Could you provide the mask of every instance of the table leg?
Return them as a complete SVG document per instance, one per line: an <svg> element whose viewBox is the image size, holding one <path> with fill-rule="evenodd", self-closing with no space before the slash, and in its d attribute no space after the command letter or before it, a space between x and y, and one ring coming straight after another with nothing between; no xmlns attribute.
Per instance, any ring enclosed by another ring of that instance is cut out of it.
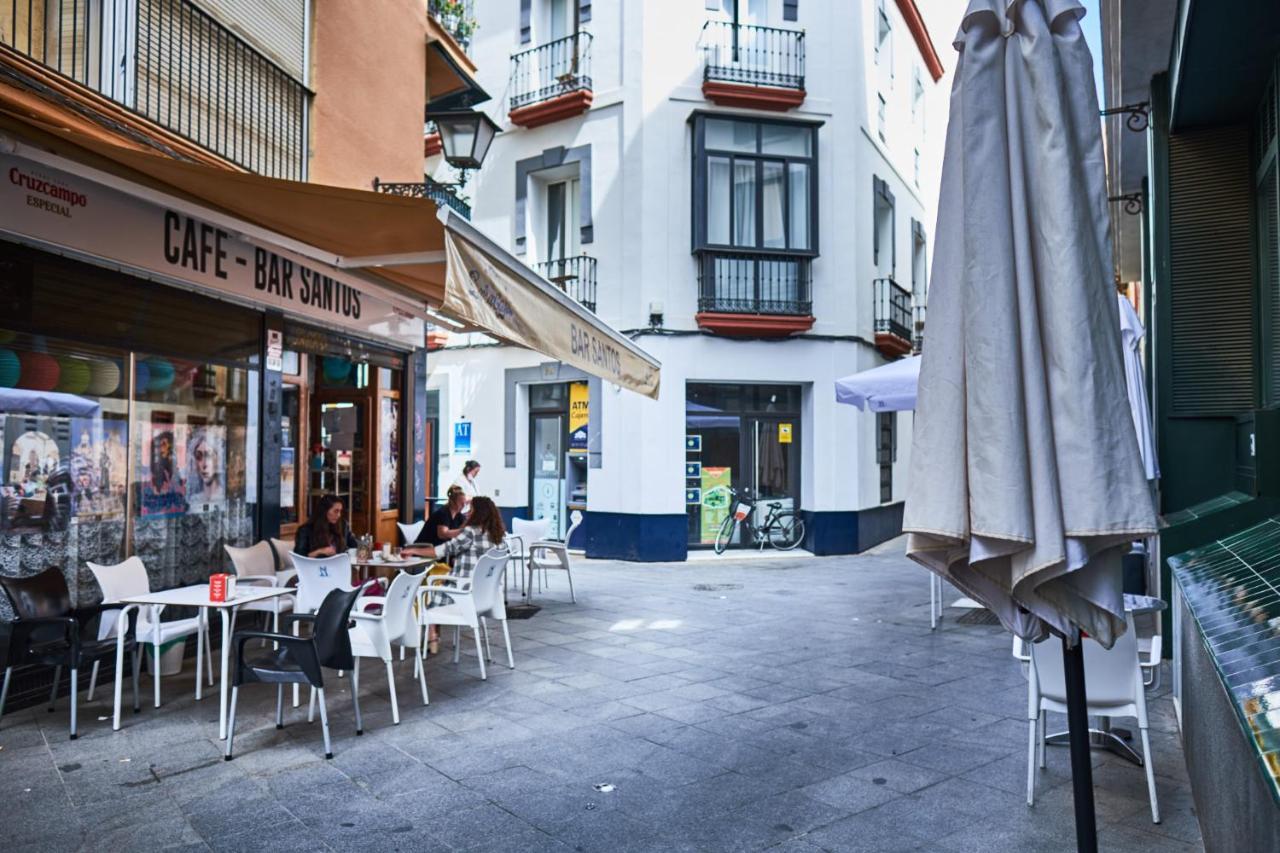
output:
<svg viewBox="0 0 1280 853"><path fill-rule="evenodd" d="M112 728L117 732L120 728L120 722L122 698L122 683L124 668L125 636L127 627L127 616L129 605L120 610L117 620L116 632L117 636L116 667L114 689L113 719Z"/></svg>
<svg viewBox="0 0 1280 853"><path fill-rule="evenodd" d="M197 655L195 679L196 683L195 688L195 697L197 701L202 700L203 656L203 647L204 633L206 629L206 612L205 608L200 608L198 619L198 630L196 634L197 648Z"/></svg>
<svg viewBox="0 0 1280 853"><path fill-rule="evenodd" d="M159 606L152 605L151 610L151 622L153 634L154 698L154 704L157 709L161 707L160 681L161 677L159 611Z"/></svg>
<svg viewBox="0 0 1280 853"><path fill-rule="evenodd" d="M219 731L219 740L225 740L227 736L228 682L229 654L231 642L231 634L230 630L231 620L230 608L219 608L223 633L221 648L221 674L219 686L220 700Z"/></svg>

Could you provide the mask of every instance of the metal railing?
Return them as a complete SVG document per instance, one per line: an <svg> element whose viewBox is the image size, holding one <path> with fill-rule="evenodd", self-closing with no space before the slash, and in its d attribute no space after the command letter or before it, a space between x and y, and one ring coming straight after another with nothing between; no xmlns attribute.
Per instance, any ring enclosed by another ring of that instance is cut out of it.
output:
<svg viewBox="0 0 1280 853"><path fill-rule="evenodd" d="M923 347L925 324L927 307L924 303L916 302L913 306L914 333L913 346L913 352L917 353L921 352Z"/></svg>
<svg viewBox="0 0 1280 853"><path fill-rule="evenodd" d="M874 310L874 331L878 334L885 333L894 335L908 342L912 342L912 294L891 278L878 278L873 280L875 305Z"/></svg>
<svg viewBox="0 0 1280 853"><path fill-rule="evenodd" d="M14 0L0 3L0 43L120 103L156 123L248 169L269 176L302 180L305 176L308 90L295 78L187 0Z"/></svg>
<svg viewBox="0 0 1280 853"><path fill-rule="evenodd" d="M724 21L706 21L699 42L703 52L704 80L804 90L805 72L805 34L803 30L791 30L751 25L739 25Z"/></svg>
<svg viewBox="0 0 1280 853"><path fill-rule="evenodd" d="M699 311L714 312L805 316L811 313L810 259L806 257L714 252L703 252L700 257L699 290Z"/></svg>
<svg viewBox="0 0 1280 853"><path fill-rule="evenodd" d="M424 198L432 201L438 205L446 205L469 220L471 216L471 206L458 196L451 186L436 181L426 176L424 182L382 182L376 177L373 182L373 191L402 196Z"/></svg>
<svg viewBox="0 0 1280 853"><path fill-rule="evenodd" d="M572 298L592 312L596 310L597 259L583 254L534 264L533 268Z"/></svg>
<svg viewBox="0 0 1280 853"><path fill-rule="evenodd" d="M591 68L591 51L592 37L589 32L581 31L574 34L521 52L513 55L510 85L510 106L512 110L549 100L575 91L592 89Z"/></svg>
<svg viewBox="0 0 1280 853"><path fill-rule="evenodd" d="M428 11L465 51L469 53L473 36L477 26L473 0L428 0Z"/></svg>

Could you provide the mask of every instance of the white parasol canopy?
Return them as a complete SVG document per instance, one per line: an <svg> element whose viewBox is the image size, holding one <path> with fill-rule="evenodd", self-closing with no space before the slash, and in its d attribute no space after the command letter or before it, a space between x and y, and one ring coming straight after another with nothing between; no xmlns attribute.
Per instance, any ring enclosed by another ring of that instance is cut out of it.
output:
<svg viewBox="0 0 1280 853"><path fill-rule="evenodd" d="M907 411L915 409L921 356L910 356L836 380L836 402L857 406L861 410L874 412Z"/></svg>
<svg viewBox="0 0 1280 853"><path fill-rule="evenodd" d="M960 54L951 99L930 300L929 345L923 357L904 522L909 555L990 608L1015 635L1037 640L1051 628L1069 637L1079 628L1108 648L1125 627L1119 558L1130 541L1155 532L1155 518L1128 406L1111 262L1103 153L1090 54L1079 24L1084 8L1075 0L971 0L954 43Z"/></svg>
<svg viewBox="0 0 1280 853"><path fill-rule="evenodd" d="M1132 303L1121 294L1117 294L1119 309L1126 383L1131 413L1142 459L1146 480L1154 480L1160 476L1151 417L1142 365L1139 355L1139 349L1145 330Z"/></svg>

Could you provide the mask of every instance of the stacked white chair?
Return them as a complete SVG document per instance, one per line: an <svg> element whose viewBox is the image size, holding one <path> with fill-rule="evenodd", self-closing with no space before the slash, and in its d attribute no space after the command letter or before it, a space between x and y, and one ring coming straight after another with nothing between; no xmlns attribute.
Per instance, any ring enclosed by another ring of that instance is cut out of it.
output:
<svg viewBox="0 0 1280 853"><path fill-rule="evenodd" d="M502 584L510 552L504 545L493 549L480 558L471 576L467 578L450 575L440 575L427 578L420 591L419 626L424 634L431 625L455 627L454 664L459 662L459 635L462 627L470 627L473 631L482 679L487 679L486 658L491 659L491 646L487 654L487 618L501 621L509 666L514 670L514 661L504 603ZM432 596L437 593L447 595L452 601L427 606ZM419 657L425 644L419 645ZM485 638L482 646L482 631Z"/></svg>
<svg viewBox="0 0 1280 853"><path fill-rule="evenodd" d="M510 534L505 539L511 554L510 559L520 566L520 583L525 583L525 576L528 572L529 551L532 543L547 540L550 534L551 519L541 519L531 520L513 517ZM527 587L521 587L530 591Z"/></svg>
<svg viewBox="0 0 1280 853"><path fill-rule="evenodd" d="M1092 639L1084 639L1085 690L1088 714L1105 717L1125 716L1137 718L1141 736L1143 764L1145 769L1153 823L1160 822L1149 738L1144 681L1140 665L1136 633L1131 615L1127 630L1108 651ZM1060 641L1055 638L1031 645L1028 679L1028 710L1029 730L1027 799L1028 805L1034 805L1036 750L1039 749L1039 767L1045 767L1045 711L1067 713L1064 664Z"/></svg>
<svg viewBox="0 0 1280 853"><path fill-rule="evenodd" d="M275 587L286 585L291 574L277 571L276 555L272 545L265 540L245 548L223 545L232 562L238 583L260 586ZM238 608L239 612L259 612L268 614L275 619L270 630L278 630L278 615L292 610L293 602L289 596L277 596L265 601L248 603Z"/></svg>
<svg viewBox="0 0 1280 853"><path fill-rule="evenodd" d="M531 542L528 547L528 582L531 588L534 574L541 571L539 579L539 592L541 592L546 579L546 574L548 570L564 571L568 579L572 602L576 603L576 596L574 592L568 543L584 519L581 511L576 510L570 516L571 524L563 541L558 541L545 538Z"/></svg>
<svg viewBox="0 0 1280 853"><path fill-rule="evenodd" d="M197 655L195 675L195 697L201 698L201 668L207 668L208 684L214 684L207 621L201 616L168 621L158 621L164 607L156 608L156 621L152 621L152 607L141 607L138 614L136 636L138 643L151 646L154 671L154 705L159 709L161 702L160 688L161 662L160 646L172 640L193 636L197 636ZM139 557L133 556L118 565L104 565L91 562L86 563L103 591L103 603L118 602L125 598L145 595L151 592L149 578L143 562ZM105 611L100 618L99 639L104 640L116 636L118 611ZM91 701L96 685L99 667L96 660L91 673L88 697Z"/></svg>

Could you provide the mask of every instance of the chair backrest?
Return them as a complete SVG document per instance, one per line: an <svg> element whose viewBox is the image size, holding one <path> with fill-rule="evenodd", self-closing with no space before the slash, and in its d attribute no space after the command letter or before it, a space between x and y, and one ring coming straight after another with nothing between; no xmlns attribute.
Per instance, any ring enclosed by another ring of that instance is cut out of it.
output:
<svg viewBox="0 0 1280 853"><path fill-rule="evenodd" d="M426 576L426 572L412 573L400 571L391 582L386 593L386 602L383 607L383 618L387 634L393 641L403 633L410 624L416 626L413 611L413 605L420 587Z"/></svg>
<svg viewBox="0 0 1280 853"><path fill-rule="evenodd" d="M0 577L0 584L9 600L16 616L21 619L53 618L66 616L73 610L69 589L61 569L51 566L36 575L25 577Z"/></svg>
<svg viewBox="0 0 1280 853"><path fill-rule="evenodd" d="M346 589L332 589L326 594L319 607L314 624L313 636L318 659L322 667L346 670L354 668L349 629L350 612L360 592L360 588Z"/></svg>
<svg viewBox="0 0 1280 853"><path fill-rule="evenodd" d="M571 524L567 530L564 539L566 546L570 543L574 533L582 523L584 519L584 514L579 510L573 510L569 516Z"/></svg>
<svg viewBox="0 0 1280 853"><path fill-rule="evenodd" d="M271 544L264 540L247 547L236 547L229 545L223 545L231 560L237 576L242 577L274 577L276 569L275 556Z"/></svg>
<svg viewBox="0 0 1280 853"><path fill-rule="evenodd" d="M1117 705L1134 701L1137 692L1143 689L1139 666L1136 634L1131 619L1128 628L1116 641L1109 651L1092 639L1084 638L1085 693L1089 706ZM1031 652L1041 694L1046 698L1062 703L1066 702L1065 675L1061 641L1055 638L1032 645Z"/></svg>
<svg viewBox="0 0 1280 853"><path fill-rule="evenodd" d="M526 547L536 541L547 538L551 525L551 519L528 520L520 518L512 518L512 534L523 538Z"/></svg>
<svg viewBox="0 0 1280 853"><path fill-rule="evenodd" d="M132 556L121 563L113 565L105 565L89 562L87 564L103 592L103 601L107 603L116 602L127 597L147 594L151 591L149 580L143 561L138 556Z"/></svg>
<svg viewBox="0 0 1280 853"><path fill-rule="evenodd" d="M503 579L506 565L511 554L506 546L499 546L491 549L479 559L471 575L473 598L477 613L485 613L493 609L496 603L500 602L503 591Z"/></svg>
<svg viewBox="0 0 1280 853"><path fill-rule="evenodd" d="M343 553L331 557L317 558L305 557L295 554L293 558L298 574L298 586L296 611L302 613L315 613L331 590L347 590L351 588L351 561L349 554Z"/></svg>
<svg viewBox="0 0 1280 853"><path fill-rule="evenodd" d="M274 538L270 538L270 542L276 557L276 570L281 571L295 568L293 561L293 543L285 540Z"/></svg>
<svg viewBox="0 0 1280 853"><path fill-rule="evenodd" d="M411 545L416 541L426 523L425 520L412 523L396 523L402 535L404 545Z"/></svg>

